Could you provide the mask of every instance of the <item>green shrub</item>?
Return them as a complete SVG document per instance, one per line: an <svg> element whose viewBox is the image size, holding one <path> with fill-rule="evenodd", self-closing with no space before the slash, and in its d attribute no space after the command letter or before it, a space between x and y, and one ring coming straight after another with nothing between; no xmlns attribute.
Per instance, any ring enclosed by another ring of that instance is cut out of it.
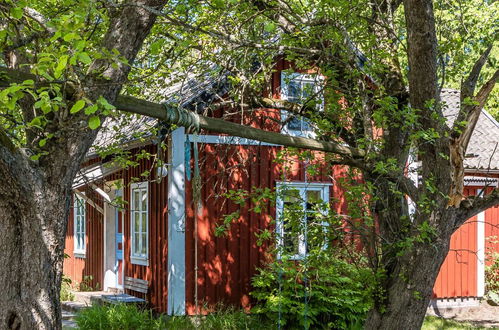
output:
<svg viewBox="0 0 499 330"><path fill-rule="evenodd" d="M157 319L153 317L152 312L145 310L141 310L134 305L119 304L117 305L95 305L82 311L77 315L76 320L78 327L83 330L98 330L96 329L114 330L151 329L164 329L165 327L164 320L160 318Z"/></svg>
<svg viewBox="0 0 499 330"><path fill-rule="evenodd" d="M74 300L74 296L72 292L71 291L72 287L71 286L72 282L70 278L64 275L63 276L61 285L60 296L60 300L63 301L72 301Z"/></svg>
<svg viewBox="0 0 499 330"><path fill-rule="evenodd" d="M263 314L272 319L275 323L288 328L305 328L344 329L361 328L367 314L372 305L372 294L371 289L374 285L372 273L366 268L362 268L333 255L325 252L308 257L306 263L289 260L275 261L265 268L260 270L258 275L253 278L253 285L255 289L252 294L260 303L253 309L254 313Z"/></svg>
<svg viewBox="0 0 499 330"><path fill-rule="evenodd" d="M172 316L174 317L163 316L156 318L151 311L145 310L141 310L134 305L119 304L121 305L95 305L80 312L76 319L78 327L83 330L97 330L101 329L105 330L152 329L172 329L193 330L197 329L210 330L234 330L257 329L262 330L276 328L270 325L266 325L260 320L258 316L249 315L238 309L220 306L212 313L208 315L196 317L190 316Z"/></svg>

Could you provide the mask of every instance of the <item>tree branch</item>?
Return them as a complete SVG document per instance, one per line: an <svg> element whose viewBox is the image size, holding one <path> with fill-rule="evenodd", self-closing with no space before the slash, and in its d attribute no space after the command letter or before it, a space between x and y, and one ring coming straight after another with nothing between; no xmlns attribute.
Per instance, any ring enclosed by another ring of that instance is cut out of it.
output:
<svg viewBox="0 0 499 330"><path fill-rule="evenodd" d="M493 45L492 43L482 54L479 58L475 63L469 75L461 85L461 104L466 97L473 98L477 82L482 69L485 64L492 49Z"/></svg>
<svg viewBox="0 0 499 330"><path fill-rule="evenodd" d="M312 139L285 135L280 133L267 131L234 123L219 119L204 116L189 112L194 121L199 121L199 128L249 139L291 147L328 152L334 153L342 156L354 158L360 158L364 156L364 151L350 147L344 146L339 143L319 141ZM158 104L128 96L119 96L114 104L118 110L144 115L162 120L174 124L179 124L179 122L171 122L167 115L167 110L164 105ZM188 111L182 109L179 111Z"/></svg>
<svg viewBox="0 0 499 330"><path fill-rule="evenodd" d="M14 144L10 138L5 131L1 128L0 129L0 146L2 146L9 150L12 154L16 149L16 148Z"/></svg>
<svg viewBox="0 0 499 330"><path fill-rule="evenodd" d="M463 224L466 220L489 208L494 206L499 205L499 188L496 188L489 194L484 197L472 196L467 198L463 200L457 214L455 226L456 228Z"/></svg>

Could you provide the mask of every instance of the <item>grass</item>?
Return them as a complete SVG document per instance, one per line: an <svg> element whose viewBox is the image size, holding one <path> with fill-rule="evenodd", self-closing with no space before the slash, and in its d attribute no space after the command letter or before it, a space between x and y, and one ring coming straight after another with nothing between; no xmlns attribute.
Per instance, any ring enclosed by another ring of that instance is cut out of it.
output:
<svg viewBox="0 0 499 330"><path fill-rule="evenodd" d="M77 315L76 320L78 327L82 330L126 330L173 329L192 330L196 329L211 330L244 330L255 329L260 330L275 329L275 325L263 320L259 317L255 315L250 315L234 308L223 307L212 313L206 316L194 317L177 316L171 317L165 316L155 317L151 311L147 310L142 310L133 305L120 304L122 305L95 305L82 311ZM469 323L456 321L432 316L427 316L421 330L441 330L445 329L458 330L485 329L490 329L492 328L476 327Z"/></svg>
<svg viewBox="0 0 499 330"><path fill-rule="evenodd" d="M121 305L95 305L80 312L76 318L76 323L81 330L129 330L136 329L140 330L153 329L182 329L188 330L192 329L215 330L240 330L255 329L262 330L274 328L270 324L263 322L259 317L247 314L242 311L232 308L223 308L206 316L202 316L198 318L192 317L183 317L179 316L171 317L166 316L156 317L148 310L142 310L133 305L119 304Z"/></svg>
<svg viewBox="0 0 499 330"><path fill-rule="evenodd" d="M440 330L444 329L469 330L474 329L472 330L479 329L499 329L497 328L492 328L478 327L466 322L460 322L452 320L446 319L441 318L433 316L427 316L421 330Z"/></svg>

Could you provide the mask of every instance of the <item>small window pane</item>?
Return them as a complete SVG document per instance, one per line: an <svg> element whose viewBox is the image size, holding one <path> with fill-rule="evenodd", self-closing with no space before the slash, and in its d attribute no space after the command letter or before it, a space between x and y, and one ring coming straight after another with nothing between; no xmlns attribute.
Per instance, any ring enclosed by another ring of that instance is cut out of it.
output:
<svg viewBox="0 0 499 330"><path fill-rule="evenodd" d="M146 254L147 245L146 247L147 240L145 232L143 235L142 233L142 239L141 254L145 256Z"/></svg>
<svg viewBox="0 0 499 330"><path fill-rule="evenodd" d="M134 232L140 232L140 224L141 226L140 219L140 212L135 212L133 213L134 217Z"/></svg>
<svg viewBox="0 0 499 330"><path fill-rule="evenodd" d="M139 190L134 190L133 195L133 211L135 211L139 210L140 192Z"/></svg>
<svg viewBox="0 0 499 330"><path fill-rule="evenodd" d="M140 242L140 234L136 233L134 235L134 239L133 254L138 254L140 250L139 246Z"/></svg>
<svg viewBox="0 0 499 330"><path fill-rule="evenodd" d="M147 193L144 189L144 191L142 191L142 205L141 210L143 211L147 210Z"/></svg>

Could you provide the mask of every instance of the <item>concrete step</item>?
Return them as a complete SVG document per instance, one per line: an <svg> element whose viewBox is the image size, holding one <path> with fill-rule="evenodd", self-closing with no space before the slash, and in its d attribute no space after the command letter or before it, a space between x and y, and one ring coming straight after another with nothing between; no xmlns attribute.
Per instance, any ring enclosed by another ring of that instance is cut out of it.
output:
<svg viewBox="0 0 499 330"><path fill-rule="evenodd" d="M75 320L76 314L80 311L85 308L87 308L87 305L79 302L63 302L61 303L62 311L62 324L63 330L68 329L74 329L78 328Z"/></svg>
<svg viewBox="0 0 499 330"><path fill-rule="evenodd" d="M65 302L61 302L61 306L63 311L66 311L72 313L76 313L85 308L89 307L91 305L88 305L88 304L76 301L67 301Z"/></svg>

